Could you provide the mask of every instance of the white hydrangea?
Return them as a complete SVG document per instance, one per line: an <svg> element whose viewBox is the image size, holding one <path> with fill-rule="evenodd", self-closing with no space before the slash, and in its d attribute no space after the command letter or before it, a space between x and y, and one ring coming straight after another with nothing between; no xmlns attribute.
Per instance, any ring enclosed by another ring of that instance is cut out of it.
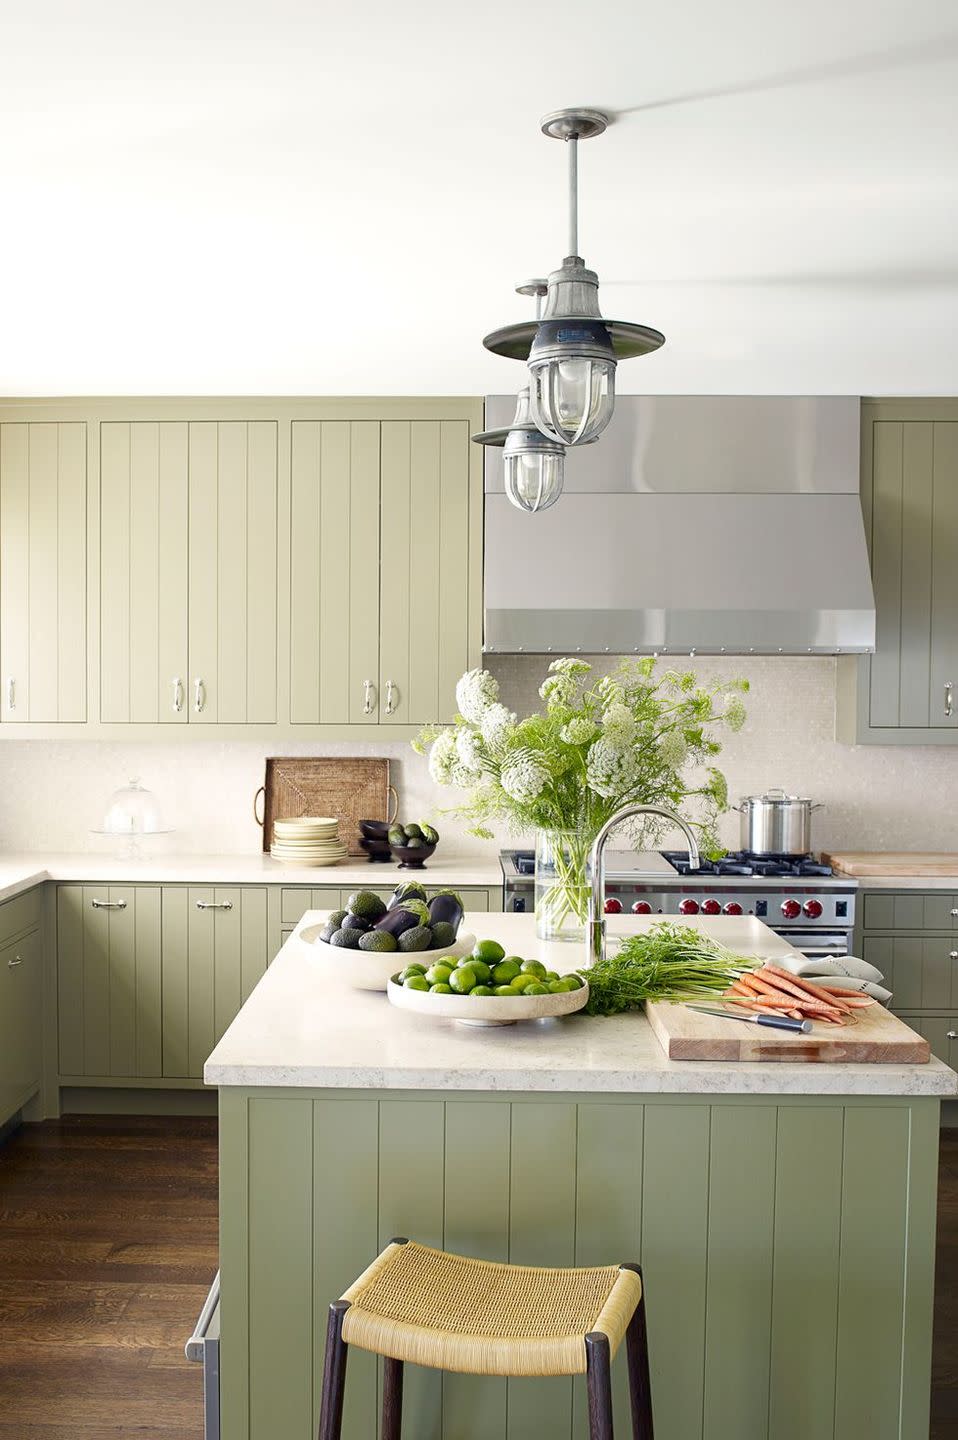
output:
<svg viewBox="0 0 958 1440"><path fill-rule="evenodd" d="M628 706L618 701L609 706L602 717L603 735L610 746L620 749L624 749L633 743L636 733L636 721Z"/></svg>
<svg viewBox="0 0 958 1440"><path fill-rule="evenodd" d="M659 754L663 765L677 771L684 763L687 757L688 747L684 736L681 731L673 730L665 735L659 743Z"/></svg>
<svg viewBox="0 0 958 1440"><path fill-rule="evenodd" d="M519 753L502 768L500 782L504 791L520 804L532 803L542 792L549 778L547 771L527 750Z"/></svg>
<svg viewBox="0 0 958 1440"><path fill-rule="evenodd" d="M491 673L480 669L473 669L463 674L456 686L456 698L458 709L464 718L475 724L479 724L484 714L499 698L499 688L497 680Z"/></svg>
<svg viewBox="0 0 958 1440"><path fill-rule="evenodd" d="M481 739L475 731L462 727L457 734L456 745L459 763L468 771L477 774L481 774L484 758L482 748Z"/></svg>
<svg viewBox="0 0 958 1440"><path fill-rule="evenodd" d="M724 716L727 726L733 731L740 731L745 723L747 711L743 699L738 695L732 695L727 702Z"/></svg>
<svg viewBox="0 0 958 1440"><path fill-rule="evenodd" d="M639 780L639 761L636 752L631 749L622 749L610 744L603 735L594 742L589 751L587 762L587 778L589 786L599 795L607 799L626 798Z"/></svg>
<svg viewBox="0 0 958 1440"><path fill-rule="evenodd" d="M497 702L488 707L481 719L480 727L483 738L488 746L494 746L502 742L516 722L516 714L501 703Z"/></svg>
<svg viewBox="0 0 958 1440"><path fill-rule="evenodd" d="M428 765L430 776L436 784L452 784L452 770L458 759L456 732L450 729L441 732L434 741L430 749Z"/></svg>
<svg viewBox="0 0 958 1440"><path fill-rule="evenodd" d="M562 728L560 732L561 739L567 744L580 745L589 743L597 734L598 726L594 721L584 716L577 716L569 720Z"/></svg>

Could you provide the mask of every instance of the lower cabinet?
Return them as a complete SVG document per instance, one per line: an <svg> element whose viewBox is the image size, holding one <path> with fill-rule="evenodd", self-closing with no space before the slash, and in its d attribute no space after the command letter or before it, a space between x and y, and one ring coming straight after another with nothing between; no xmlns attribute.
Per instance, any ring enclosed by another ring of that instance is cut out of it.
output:
<svg viewBox="0 0 958 1440"><path fill-rule="evenodd" d="M864 893L861 909L864 924L856 942L856 953L883 972L886 987L893 992L891 1009L929 1041L933 1055L953 1067L958 1063L958 934L955 929L958 912L958 897L943 891L925 892L911 891Z"/></svg>
<svg viewBox="0 0 958 1440"><path fill-rule="evenodd" d="M0 1125L16 1113L40 1088L42 1069L42 971L43 953L41 931L36 928L0 947Z"/></svg>

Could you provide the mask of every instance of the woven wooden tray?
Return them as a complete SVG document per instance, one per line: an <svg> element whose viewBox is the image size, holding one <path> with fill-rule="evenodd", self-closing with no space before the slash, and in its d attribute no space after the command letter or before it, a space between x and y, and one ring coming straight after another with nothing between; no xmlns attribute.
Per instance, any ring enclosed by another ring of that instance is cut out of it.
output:
<svg viewBox="0 0 958 1440"><path fill-rule="evenodd" d="M398 797L389 779L389 760L385 758L312 757L266 758L265 783L254 795L254 816L263 829L263 851L269 852L273 837L273 820L309 816L335 816L340 822L340 836L350 856L364 857L360 844L359 820L392 820L398 812ZM258 814L259 796L263 796L263 815Z"/></svg>

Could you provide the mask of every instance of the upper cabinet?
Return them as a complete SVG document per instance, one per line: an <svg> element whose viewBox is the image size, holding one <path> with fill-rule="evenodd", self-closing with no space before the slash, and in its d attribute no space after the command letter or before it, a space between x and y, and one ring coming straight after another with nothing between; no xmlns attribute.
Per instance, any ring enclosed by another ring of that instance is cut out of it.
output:
<svg viewBox="0 0 958 1440"><path fill-rule="evenodd" d="M84 422L0 422L0 717L5 724L28 722L85 722L87 713L87 427Z"/></svg>
<svg viewBox="0 0 958 1440"><path fill-rule="evenodd" d="M474 400L289 400L0 402L0 714L8 726L71 722L91 734L187 725L200 732L328 738L379 731L405 738L425 723L453 718L457 676L482 659L482 455L469 436L482 426L482 403Z"/></svg>
<svg viewBox="0 0 958 1440"><path fill-rule="evenodd" d="M877 627L875 655L840 661L838 737L849 742L883 744L952 744L958 742L958 403L952 400L864 401L862 409L862 500L874 582Z"/></svg>

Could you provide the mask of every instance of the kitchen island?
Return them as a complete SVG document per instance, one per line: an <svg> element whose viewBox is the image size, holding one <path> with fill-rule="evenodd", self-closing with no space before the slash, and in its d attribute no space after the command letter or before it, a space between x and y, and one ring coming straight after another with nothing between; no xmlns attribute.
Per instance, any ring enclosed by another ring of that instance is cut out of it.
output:
<svg viewBox="0 0 958 1440"><path fill-rule="evenodd" d="M641 1259L646 1275L658 1440L813 1440L927 1436L939 1102L956 1089L956 1075L937 1060L921 1066L669 1062L640 1014L479 1029L397 1011L379 994L342 988L296 931L207 1062L205 1079L220 1087L223 1434L226 1440L305 1440L316 1432L326 1309L394 1233L478 1256L543 1266ZM542 1440L588 1434L580 1381L516 1381L410 1372L405 1391L406 1432L417 1440ZM563 970L580 963L577 946L538 946L532 917L496 914L466 925ZM376 1363L361 1353L351 1355L344 1436L374 1440L377 1408ZM752 917L694 922L745 953L783 959L790 947ZM652 918L615 918L612 934L647 928ZM617 1364L617 1414L625 1427L622 1364Z"/></svg>

